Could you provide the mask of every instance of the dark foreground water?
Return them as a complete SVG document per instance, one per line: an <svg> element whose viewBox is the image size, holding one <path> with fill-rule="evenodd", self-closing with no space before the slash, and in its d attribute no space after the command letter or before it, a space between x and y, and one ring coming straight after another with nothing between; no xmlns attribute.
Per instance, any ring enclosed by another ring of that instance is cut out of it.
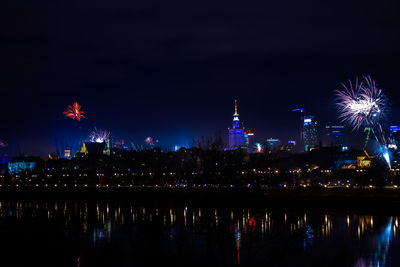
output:
<svg viewBox="0 0 400 267"><path fill-rule="evenodd" d="M270 266L400 266L400 238L399 225L400 213L381 212L377 211L373 213L341 211L340 207L333 212L320 207L309 209L242 207L238 208L222 207L221 208L178 205L171 206L150 204L146 205L128 201L4 201L0 201L0 266L129 266L149 264L183 264L187 265L200 264L218 265L231 264L262 264Z"/></svg>

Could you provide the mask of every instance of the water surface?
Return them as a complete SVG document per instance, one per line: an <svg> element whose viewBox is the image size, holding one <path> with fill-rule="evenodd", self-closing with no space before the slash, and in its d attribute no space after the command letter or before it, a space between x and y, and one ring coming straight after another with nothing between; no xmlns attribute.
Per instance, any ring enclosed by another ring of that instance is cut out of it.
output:
<svg viewBox="0 0 400 267"><path fill-rule="evenodd" d="M213 265L236 264L264 264L270 266L398 266L400 262L399 222L400 214L384 212L364 213L335 210L331 211L320 208L305 209L245 207L240 208L199 206L139 204L133 201L0 201L0 241L2 246L0 262L2 266L24 266L36 264L43 266L131 266L141 264L204 264Z"/></svg>

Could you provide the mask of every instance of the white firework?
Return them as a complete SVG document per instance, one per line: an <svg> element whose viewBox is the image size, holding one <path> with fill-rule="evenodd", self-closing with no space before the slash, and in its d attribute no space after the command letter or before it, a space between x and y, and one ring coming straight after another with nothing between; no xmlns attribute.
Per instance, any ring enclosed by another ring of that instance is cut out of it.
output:
<svg viewBox="0 0 400 267"><path fill-rule="evenodd" d="M362 125L369 126L378 124L382 116L385 109L386 102L386 98L381 89L377 88L375 81L369 77L364 77L362 83L357 80L354 84L349 81L349 87L342 83L342 90L336 90L337 99L336 103L339 109L339 117L342 121L347 123L352 126L353 130L358 130Z"/></svg>

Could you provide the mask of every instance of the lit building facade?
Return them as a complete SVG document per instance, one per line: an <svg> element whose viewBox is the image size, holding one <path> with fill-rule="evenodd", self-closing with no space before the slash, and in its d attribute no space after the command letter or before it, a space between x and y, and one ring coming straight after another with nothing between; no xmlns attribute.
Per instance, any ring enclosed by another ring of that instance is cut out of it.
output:
<svg viewBox="0 0 400 267"><path fill-rule="evenodd" d="M257 149L254 140L255 133L250 130L245 130L244 133L245 142L245 146L248 148L248 152L255 152Z"/></svg>
<svg viewBox="0 0 400 267"><path fill-rule="evenodd" d="M71 158L71 150L69 149L65 149L64 152L64 157L67 158Z"/></svg>
<svg viewBox="0 0 400 267"><path fill-rule="evenodd" d="M311 150L317 148L318 144L318 132L317 121L316 121L314 116L313 116L307 115L309 116L304 116L303 123L303 129L302 134L303 132L304 149L306 152Z"/></svg>

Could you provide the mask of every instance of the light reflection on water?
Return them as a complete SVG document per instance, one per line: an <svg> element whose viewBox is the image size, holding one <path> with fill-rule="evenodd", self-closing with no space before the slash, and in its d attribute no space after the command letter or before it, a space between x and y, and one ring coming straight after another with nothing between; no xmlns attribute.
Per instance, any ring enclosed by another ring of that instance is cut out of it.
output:
<svg viewBox="0 0 400 267"><path fill-rule="evenodd" d="M167 207L142 206L131 203L107 202L21 202L1 201L0 206L0 224L3 228L11 218L21 223L14 227L25 227L24 222L28 219L39 219L63 228L65 236L74 240L74 246L79 245L80 249L71 251L70 257L76 259L80 266L84 266L101 263L103 248L117 248L118 253L137 255L135 259L125 258L116 260L115 266L132 264L139 259L151 261L169 261L192 260L198 263L214 264L237 263L260 263L284 265L302 265L309 261L315 265L324 264L324 256L329 265L343 264L349 266L393 266L398 260L395 252L400 252L398 235L399 227L398 216L391 214L364 214L317 211L296 211L269 209L190 207ZM329 262L330 258L337 260L345 254L344 262ZM38 242L39 247L48 245ZM154 254L158 259L150 258ZM125 248L121 253L121 246ZM391 253L391 249L397 250Z"/></svg>

